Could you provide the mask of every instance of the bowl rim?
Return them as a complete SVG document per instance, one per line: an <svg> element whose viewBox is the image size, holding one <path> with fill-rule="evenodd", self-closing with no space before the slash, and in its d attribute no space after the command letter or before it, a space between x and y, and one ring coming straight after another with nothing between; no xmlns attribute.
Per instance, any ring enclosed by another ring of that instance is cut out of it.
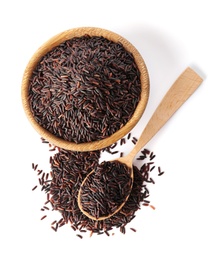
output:
<svg viewBox="0 0 215 260"><path fill-rule="evenodd" d="M105 29L94 27L79 27L66 30L52 37L42 45L38 49L33 55L29 61L25 69L23 76L21 87L21 93L22 103L25 113L33 128L37 131L39 135L52 144L56 146L67 150L78 151L88 151L99 150L107 147L119 140L131 131L138 122L145 110L146 106L148 102L149 94L149 77L147 68L143 59L139 52L137 50L128 40L116 33ZM67 141L61 138L56 136L41 126L36 121L31 111L30 106L28 99L29 87L29 81L31 77L33 71L36 66L43 56L57 46L65 41L75 37L80 37L87 34L93 36L102 36L109 40L116 42L120 42L124 47L125 49L133 54L136 64L140 72L141 88L141 93L140 100L132 116L128 122L121 128L110 136L104 139L85 143L78 143Z"/></svg>

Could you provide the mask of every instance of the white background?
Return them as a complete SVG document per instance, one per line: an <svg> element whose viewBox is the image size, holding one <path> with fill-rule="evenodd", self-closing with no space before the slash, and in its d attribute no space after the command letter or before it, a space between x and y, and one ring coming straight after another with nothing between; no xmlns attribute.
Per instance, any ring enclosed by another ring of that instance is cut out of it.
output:
<svg viewBox="0 0 215 260"><path fill-rule="evenodd" d="M169 260L186 259L198 259L215 260L215 213L214 165L215 129L214 125L215 97L215 71L214 67L215 51L215 17L213 0L182 0L178 1L164 0L139 1L135 0L127 1L107 0L109 1L83 0L40 1L9 0L0 2L0 72L1 78L0 85L1 140L0 177L0 259L5 260L20 259L24 260L31 259L95 259L131 259L135 258L151 260L162 259ZM37 178L31 168L31 163L35 162L49 171L48 159L50 155L47 147L41 144L39 137L27 120L23 111L21 101L21 86L22 76L27 63L37 48L54 35L68 29L81 26L94 26L111 30L125 37L139 50L145 61L149 71L151 87L149 101L142 119L132 132L135 137L139 135L163 96L179 74L188 66L194 68L204 79L203 84L154 138L146 146L156 154L156 163L165 170L165 174L157 179L151 190L151 202L157 210L145 207L138 211L136 217L129 226L137 229L136 234L128 228L125 236L116 230L114 236L86 236L81 241L69 226L65 226L55 234L49 225L56 216L52 211L47 218L41 221L42 213L40 209L45 199L43 194L38 189L32 192L32 188L37 182Z"/></svg>

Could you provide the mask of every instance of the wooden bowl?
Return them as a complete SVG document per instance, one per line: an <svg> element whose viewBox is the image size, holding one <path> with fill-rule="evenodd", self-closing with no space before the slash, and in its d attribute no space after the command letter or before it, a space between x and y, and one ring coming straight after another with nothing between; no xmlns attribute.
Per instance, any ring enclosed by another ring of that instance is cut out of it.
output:
<svg viewBox="0 0 215 260"><path fill-rule="evenodd" d="M41 46L32 57L29 62L26 68L23 76L21 94L23 106L25 112L27 117L34 128L38 132L40 136L44 138L52 144L64 149L76 151L89 151L102 149L109 146L117 141L130 132L133 127L137 124L143 113L147 104L149 93L149 78L147 69L144 60L134 46L130 43L124 38L117 34L107 30L99 28L91 27L79 27L81 28L76 28L65 31L53 37ZM93 36L102 36L109 40L122 43L125 49L133 54L136 63L141 74L141 95L140 100L132 117L123 127L116 132L110 136L104 139L96 141L85 143L80 143L70 142L58 137L57 137L39 125L36 121L31 111L30 106L28 99L29 87L29 81L36 66L44 55L63 42L70 39L74 37L80 37L86 34Z"/></svg>

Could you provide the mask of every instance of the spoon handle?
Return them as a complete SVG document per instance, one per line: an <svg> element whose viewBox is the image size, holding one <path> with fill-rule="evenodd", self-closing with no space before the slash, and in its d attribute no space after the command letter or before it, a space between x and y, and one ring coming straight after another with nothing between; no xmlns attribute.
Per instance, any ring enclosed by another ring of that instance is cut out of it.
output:
<svg viewBox="0 0 215 260"><path fill-rule="evenodd" d="M198 74L188 67L178 78L166 94L152 116L150 120L143 131L138 141L133 149L128 155L133 158L150 140L159 130L170 118L194 92L202 82L203 80Z"/></svg>

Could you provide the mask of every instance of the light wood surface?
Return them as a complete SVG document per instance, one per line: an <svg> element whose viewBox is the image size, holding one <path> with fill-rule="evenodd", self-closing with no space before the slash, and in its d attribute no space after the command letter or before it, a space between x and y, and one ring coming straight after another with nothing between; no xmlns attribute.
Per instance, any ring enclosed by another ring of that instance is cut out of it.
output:
<svg viewBox="0 0 215 260"><path fill-rule="evenodd" d="M129 154L126 158L126 160L133 161L133 159L136 155L152 138L161 128L172 116L185 102L194 92L199 86L203 80L195 71L188 67L178 78L166 94L153 114L150 120L141 135L133 150Z"/></svg>
<svg viewBox="0 0 215 260"><path fill-rule="evenodd" d="M53 37L41 46L35 53L30 60L26 68L23 76L21 94L22 98L22 102L25 113L28 119L34 128L40 135L51 143L57 146L68 150L81 151L87 151L98 150L108 146L114 143L130 132L133 127L137 124L143 113L147 104L149 95L149 77L146 65L142 57L135 47L123 37L113 32L104 29L92 27L79 27L81 28L76 28L65 31ZM93 36L102 36L112 41L122 43L125 49L129 51L133 54L135 61L140 71L141 75L141 95L140 100L134 113L131 119L121 129L116 132L111 136L105 139L92 142L78 144L73 142L66 141L62 139L55 136L39 125L34 118L28 101L29 83L32 73L35 67L43 56L48 52L61 43L65 41L74 37L79 37L86 34Z"/></svg>
<svg viewBox="0 0 215 260"><path fill-rule="evenodd" d="M127 156L119 158L114 160L120 161L120 162L125 164L131 169L131 173L132 183L134 177L132 164L135 156L152 138L162 127L172 116L185 102L194 92L200 85L203 80L195 71L188 67L178 78L166 94L155 111L142 133L138 141L131 152ZM84 214L88 217L95 220L103 220L112 216L118 212L124 205L129 197L129 193L125 200L115 212L107 216L102 217L97 219L93 216L92 216L87 212L83 210L81 203L81 187L78 196L78 203L79 207ZM84 180L81 186L82 187L87 179L93 172L92 170ZM130 190L131 192L132 185Z"/></svg>

